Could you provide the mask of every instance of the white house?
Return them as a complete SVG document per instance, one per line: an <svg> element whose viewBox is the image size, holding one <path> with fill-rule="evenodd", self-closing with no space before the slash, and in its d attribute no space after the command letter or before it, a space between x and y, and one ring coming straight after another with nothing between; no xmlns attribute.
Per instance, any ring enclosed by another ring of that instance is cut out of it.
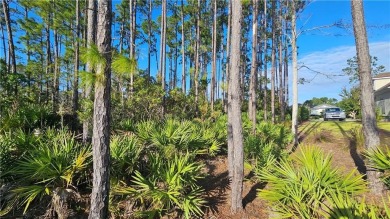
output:
<svg viewBox="0 0 390 219"><path fill-rule="evenodd" d="M318 105L312 108L311 107L310 114L312 116L321 116L323 111L328 108L333 108L337 107L329 104L320 104L322 105Z"/></svg>
<svg viewBox="0 0 390 219"><path fill-rule="evenodd" d="M373 79L374 94L376 107L380 110L380 112L383 117L390 118L390 72L386 72L388 73L383 73L376 75Z"/></svg>

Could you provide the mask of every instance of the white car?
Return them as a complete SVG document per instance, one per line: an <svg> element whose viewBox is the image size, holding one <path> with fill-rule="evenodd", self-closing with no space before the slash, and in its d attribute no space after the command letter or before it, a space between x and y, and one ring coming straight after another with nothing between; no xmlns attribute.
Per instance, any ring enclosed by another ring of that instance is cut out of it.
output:
<svg viewBox="0 0 390 219"><path fill-rule="evenodd" d="M344 121L346 119L346 115L344 111L337 107L333 107L335 108L329 108L325 109L324 114L323 112L324 121L327 121L331 119L338 119L336 120Z"/></svg>

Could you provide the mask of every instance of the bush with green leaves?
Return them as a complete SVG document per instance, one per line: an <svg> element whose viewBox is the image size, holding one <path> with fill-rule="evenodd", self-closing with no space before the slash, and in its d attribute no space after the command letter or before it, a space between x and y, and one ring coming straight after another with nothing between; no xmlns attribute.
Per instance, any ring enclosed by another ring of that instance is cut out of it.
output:
<svg viewBox="0 0 390 219"><path fill-rule="evenodd" d="M13 168L5 172L5 176L13 179L12 185L8 191L6 197L8 205L3 208L0 215L4 215L14 207L19 207L24 206L24 214L31 204L40 200L46 196L52 197L52 205L57 214L66 214L67 209L63 209L64 204L73 197L78 196L77 186L83 183L85 179L86 169L91 162L91 148L80 144L75 141L74 135L64 130L48 130L42 137L39 142L27 151L13 164Z"/></svg>
<svg viewBox="0 0 390 219"><path fill-rule="evenodd" d="M382 172L384 173L381 177L382 180L389 189L390 187L390 147L386 147L382 150L379 146L378 148L370 150L369 150L364 153L367 158L371 161L370 166Z"/></svg>
<svg viewBox="0 0 390 219"><path fill-rule="evenodd" d="M256 174L262 171L266 167L272 164L276 160L283 156L283 151L286 147L293 139L293 135L288 128L281 124L274 124L267 122L262 122L256 125L256 131L254 134L247 130L247 135L244 140L244 155L246 166Z"/></svg>
<svg viewBox="0 0 390 219"><path fill-rule="evenodd" d="M196 154L214 154L219 151L221 143L215 138L215 134L211 128L207 126L203 126L199 123L188 121L180 121L176 119L169 118L161 122L148 121L139 123L136 126L136 134L148 150L154 150L159 153L163 153L166 157L170 157L173 153L180 152L190 151Z"/></svg>
<svg viewBox="0 0 390 219"><path fill-rule="evenodd" d="M21 156L28 151L37 144L39 138L31 133L26 132L20 129L17 129L12 131L0 133L0 178L4 179L5 176L3 175L5 170L10 170L13 166L15 161Z"/></svg>
<svg viewBox="0 0 390 219"><path fill-rule="evenodd" d="M340 219L387 219L390 215L390 196L388 196L386 201L384 197L382 199L383 207L377 205L369 204L365 201L365 197L357 199L358 198L352 198L348 193L344 193L339 190L335 190L326 195L326 201L323 205L323 209L317 209L318 214L323 215L325 218Z"/></svg>
<svg viewBox="0 0 390 219"><path fill-rule="evenodd" d="M111 136L110 146L111 164L111 168L110 175L112 179L115 178L115 180L123 180L127 177L131 176L135 170L139 168L141 157L143 150L143 146L138 139L134 134L126 134L122 135L115 135Z"/></svg>
<svg viewBox="0 0 390 219"><path fill-rule="evenodd" d="M115 196L126 196L132 203L132 209L136 216L144 218L153 218L165 216L170 216L176 218L183 216L189 218L203 215L202 208L206 201L202 198L203 190L196 182L202 177L201 171L202 165L194 160L194 156L188 153L184 154L174 154L171 158L165 157L155 153L149 154L146 169L141 172L137 170L130 184L124 182L114 185L112 189L112 204ZM118 210L119 206L112 206L113 210Z"/></svg>
<svg viewBox="0 0 390 219"><path fill-rule="evenodd" d="M268 183L268 186L264 189L259 190L258 195L261 198L269 202L270 206L274 206L272 210L278 213L281 218L319 218L320 214L317 209L323 209L326 199L335 191L337 195L339 192L351 195L355 195L363 193L367 187L362 175L358 174L355 170L345 176L338 170L331 166L332 158L330 155L326 155L318 148L314 146L311 147L307 146L300 149L298 153L292 157L283 159L277 162L272 166L259 173L259 178L263 181Z"/></svg>
<svg viewBox="0 0 390 219"><path fill-rule="evenodd" d="M6 109L9 109L0 116L0 131L10 131L20 129L24 131L31 131L36 128L40 128L44 125L48 125L50 126L55 124L60 121L59 117L51 113L49 107L45 105L30 103L30 101L22 102L15 102Z"/></svg>

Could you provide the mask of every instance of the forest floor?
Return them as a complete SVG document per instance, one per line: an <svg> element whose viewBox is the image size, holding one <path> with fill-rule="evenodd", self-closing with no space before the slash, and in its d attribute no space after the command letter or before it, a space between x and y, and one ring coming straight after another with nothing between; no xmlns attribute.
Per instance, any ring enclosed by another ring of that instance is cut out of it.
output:
<svg viewBox="0 0 390 219"><path fill-rule="evenodd" d="M207 176L202 183L207 193L208 206L204 218L213 219L243 219L268 218L268 211L269 207L266 202L256 197L257 189L264 188L266 184L257 183L253 180L251 180L250 173L246 172L244 184L243 198L244 210L240 213L233 216L230 215L230 192L227 165L227 158L222 156L211 160L206 161ZM365 174L365 167L363 158L361 154L364 149L359 143L351 134L362 126L358 122L315 121L301 123L299 130L299 137L300 145L308 145L320 147L326 153L331 153L333 158L333 165L342 171L349 172L353 169L357 169L361 173ZM380 135L382 145L389 145L390 141L390 122L378 124ZM367 200L374 202L381 202L375 197L371 197L367 193ZM299 148L290 148L293 154Z"/></svg>

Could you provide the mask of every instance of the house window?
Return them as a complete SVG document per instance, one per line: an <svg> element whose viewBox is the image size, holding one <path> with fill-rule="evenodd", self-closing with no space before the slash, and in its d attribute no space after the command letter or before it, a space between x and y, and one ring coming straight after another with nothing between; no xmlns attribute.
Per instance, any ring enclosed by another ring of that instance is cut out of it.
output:
<svg viewBox="0 0 390 219"><path fill-rule="evenodd" d="M386 111L385 108L385 100L381 99L379 102L379 107L382 115L385 115Z"/></svg>

